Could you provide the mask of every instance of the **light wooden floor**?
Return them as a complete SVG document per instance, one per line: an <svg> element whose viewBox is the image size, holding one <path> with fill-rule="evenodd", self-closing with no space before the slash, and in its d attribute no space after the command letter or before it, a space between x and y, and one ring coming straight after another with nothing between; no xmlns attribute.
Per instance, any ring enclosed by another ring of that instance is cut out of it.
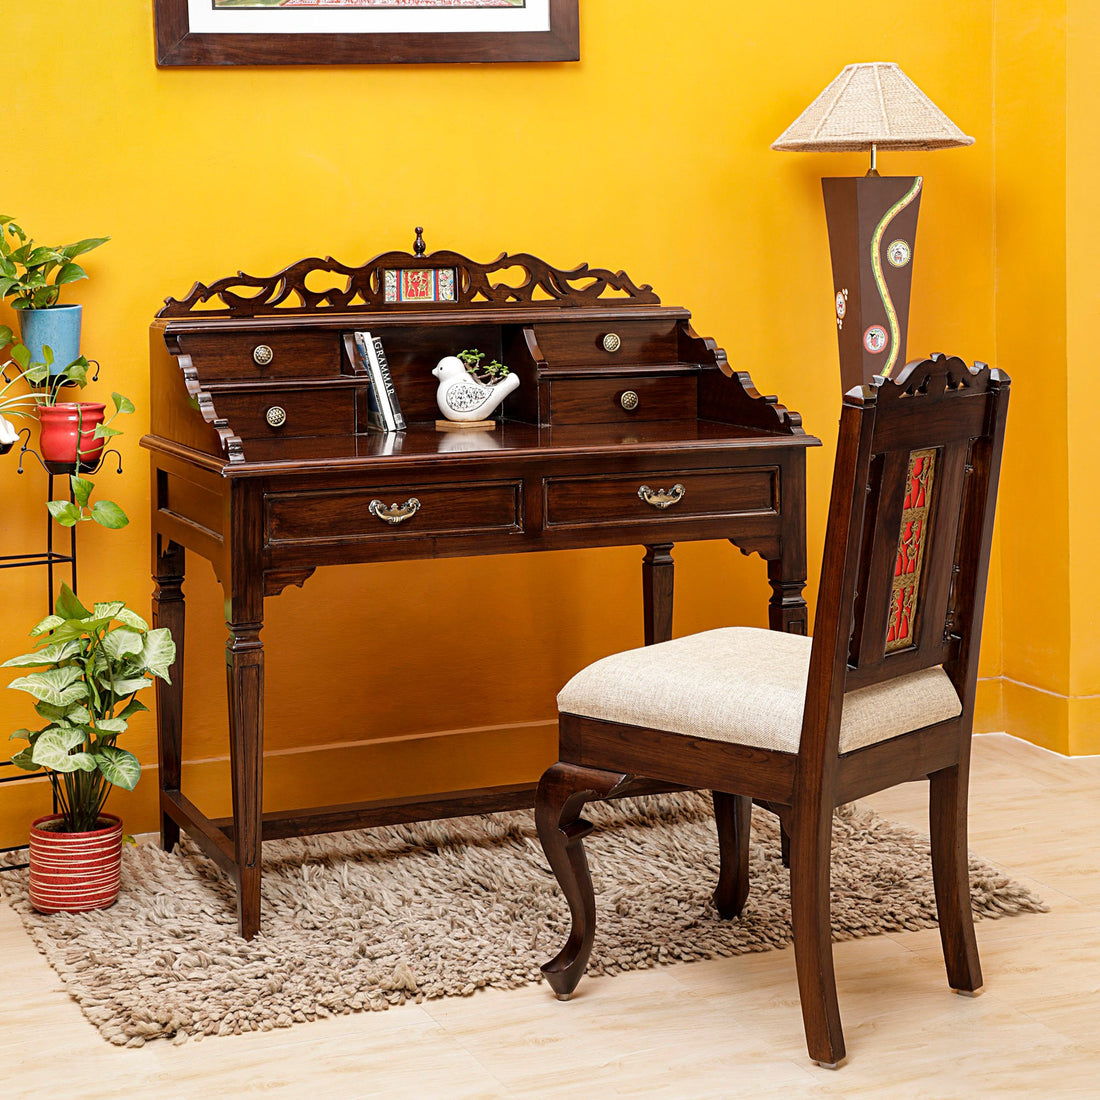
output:
<svg viewBox="0 0 1100 1100"><path fill-rule="evenodd" d="M1000 734L977 737L972 785L971 848L1043 894L1052 912L977 924L987 991L975 1001L948 992L936 930L876 937L836 945L836 966L850 1062L838 1072L817 1069L806 1057L790 950L584 981L572 1003L557 1003L544 985L328 1020L263 1034L118 1050L101 1041L26 937L14 913L0 902L0 1097L11 1098L157 1097L436 1098L653 1096L678 1098L792 1096L932 1098L1100 1096L1100 757L1065 759ZM914 784L869 800L885 816L924 829L925 787Z"/></svg>

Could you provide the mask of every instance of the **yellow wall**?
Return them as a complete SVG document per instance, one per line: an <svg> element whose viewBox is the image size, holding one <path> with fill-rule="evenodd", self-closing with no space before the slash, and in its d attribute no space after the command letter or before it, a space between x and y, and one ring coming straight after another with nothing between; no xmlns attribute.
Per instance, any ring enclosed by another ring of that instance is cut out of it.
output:
<svg viewBox="0 0 1100 1100"><path fill-rule="evenodd" d="M1095 199L1100 142L1100 93L1096 88L1095 61L1100 44L1100 10L1087 0L1003 0L997 5L994 50L997 362L1013 376L1011 428L1006 446L1002 499L1003 708L998 725L1052 749L1073 753L1100 753L1100 647L1092 589L1097 571L1100 528L1092 498L1098 467L1093 419L1100 391L1094 352L1098 310L1094 259L1100 240L1100 218Z"/></svg>
<svg viewBox="0 0 1100 1100"><path fill-rule="evenodd" d="M378 251L411 245L413 225L425 225L428 244L487 259L502 249L530 251L564 267L586 259L652 283L667 303L691 306L699 332L714 336L763 391L777 393L827 445L809 455L810 572L817 573L838 405L838 374L820 176L863 173L864 156L776 155L767 146L848 60L896 60L977 143L972 149L881 156L881 171L926 176L910 325L911 354L943 349L971 359L1016 359L1012 432L1032 421L1053 442L1034 473L1017 447L1004 496L1028 496L1044 470L1068 465L1057 427L1063 369L1049 341L1083 336L1023 315L1029 278L994 262L995 249L1023 239L1054 285L1064 268L1041 247L1050 237L1065 242L1055 180L1029 192L1037 145L1023 118L994 132L994 100L1043 88L1053 69L1045 59L1026 80L994 79L994 5L932 0L916 5L795 0L783 5L582 0L581 62L569 65L156 70L149 2L55 0L47 6L0 0L6 40L18 44L20 71L5 96L7 161L1 205L46 242L110 232L113 241L87 259L91 278L66 296L86 304L85 351L103 362L102 392L125 391L140 408L122 441L125 475L99 477L101 494L121 502L135 520L125 532L81 531L81 593L148 607L147 474L137 441L147 420L146 329L163 296L240 269L263 275L305 255L326 254L357 264ZM531 778L553 753L553 693L586 660L640 641L638 550L332 569L267 604L269 806L445 787L464 782ZM225 806L221 600L209 569L199 563L188 582L188 780L205 807ZM1020 617L1020 583L1041 549L1002 539L1005 619L1001 646L1001 568L994 576L983 665L986 721L1001 719L1001 668L1053 692L1071 690L1058 659ZM678 634L732 621L763 623L767 589L761 562L711 544L678 549ZM36 548L41 539L43 478L2 461L0 553ZM0 573L0 654L17 652L44 603L43 577L29 570ZM1042 610L1065 655L1069 575L1044 555ZM45 795L30 784L0 789L0 842L19 833ZM114 799L134 830L153 827L153 769L136 792ZM998 49L1029 50L1003 28L1028 19L1023 1L998 18ZM1067 532L1066 486L1041 514L1044 531ZM150 764L156 759L151 723L136 722L130 744ZM0 699L0 729L23 725L27 712L15 696ZM1000 175L1019 176L1020 204L993 189ZM1029 371L1039 394L1033 414L1023 412ZM1073 216L1095 222L1082 190ZM1025 527L1026 499L1016 506L1016 527ZM477 593L473 611L457 595Z"/></svg>

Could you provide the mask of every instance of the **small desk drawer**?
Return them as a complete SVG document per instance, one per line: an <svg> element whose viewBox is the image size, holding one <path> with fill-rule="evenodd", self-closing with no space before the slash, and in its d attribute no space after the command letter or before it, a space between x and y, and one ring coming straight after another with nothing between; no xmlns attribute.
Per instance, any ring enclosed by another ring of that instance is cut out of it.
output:
<svg viewBox="0 0 1100 1100"><path fill-rule="evenodd" d="M178 338L180 350L190 356L201 378L206 382L273 379L338 377L342 372L342 345L339 332L327 330L292 332L268 332L258 330L253 332L181 333Z"/></svg>
<svg viewBox="0 0 1100 1100"><path fill-rule="evenodd" d="M424 484L398 483L374 488L271 493L265 499L265 524L268 544L353 542L481 534L489 532L523 531L522 481Z"/></svg>
<svg viewBox="0 0 1100 1100"><path fill-rule="evenodd" d="M546 360L556 366L670 363L678 362L678 321L669 319L592 322L583 321L538 323L534 327L537 342Z"/></svg>
<svg viewBox="0 0 1100 1100"><path fill-rule="evenodd" d="M219 391L216 387L210 391L217 415L227 419L233 430L243 438L304 437L340 435L353 435L356 431L356 386L283 388L258 386Z"/></svg>
<svg viewBox="0 0 1100 1100"><path fill-rule="evenodd" d="M584 527L605 524L651 524L655 521L695 520L742 514L775 514L778 507L778 470L775 466L733 469L687 470L572 478L544 478L546 528Z"/></svg>
<svg viewBox="0 0 1100 1100"><path fill-rule="evenodd" d="M650 374L631 375L621 374L603 376L594 372L592 378L554 378L550 385L551 421L558 426L592 423L628 423L632 421L656 421L696 418L698 409L697 376L693 374L664 375Z"/></svg>

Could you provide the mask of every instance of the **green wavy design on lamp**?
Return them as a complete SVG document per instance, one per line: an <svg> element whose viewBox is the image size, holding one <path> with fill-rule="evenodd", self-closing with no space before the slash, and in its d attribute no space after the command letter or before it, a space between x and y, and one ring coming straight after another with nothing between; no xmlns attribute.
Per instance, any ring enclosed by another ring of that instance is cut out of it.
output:
<svg viewBox="0 0 1100 1100"><path fill-rule="evenodd" d="M893 219L912 202L921 189L923 178L918 176L907 193L898 200L885 214L877 225L871 244L871 260L875 282L886 313L890 329L891 343L891 351L884 369L878 372L883 376L888 376L896 362L900 343L900 326L895 308L886 285L881 260L881 241Z"/></svg>

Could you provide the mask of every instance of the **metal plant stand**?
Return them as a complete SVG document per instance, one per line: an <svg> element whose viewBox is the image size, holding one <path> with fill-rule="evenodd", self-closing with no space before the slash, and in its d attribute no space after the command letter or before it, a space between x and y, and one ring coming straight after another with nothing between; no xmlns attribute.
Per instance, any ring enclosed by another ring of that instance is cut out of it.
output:
<svg viewBox="0 0 1100 1100"><path fill-rule="evenodd" d="M75 594L77 590L77 545L75 525L69 529L67 553L63 538L59 544L55 540L55 522L47 511L46 518L46 545L44 551L0 556L0 570L45 565L47 573L47 601L50 615L54 610L55 575L68 569L70 586ZM24 457L30 455L47 474L47 500L55 500L55 477L64 477L67 485L69 473L50 469L41 457L30 445L31 428L27 428L20 432L21 444L18 461L17 474L24 474ZM0 774L0 785L21 782L40 777L42 772L27 772L16 769L10 760L0 760L0 769L13 769L17 774ZM121 473L121 456L117 450L111 449L103 452L93 467L86 469L79 465L77 472L91 476L99 471L110 455L117 459L117 472ZM29 865L25 863L0 865L0 873L24 868ZM0 854L27 850L28 844L0 848ZM53 812L59 811L55 794L53 801ZM69 484L69 500L76 502Z"/></svg>

